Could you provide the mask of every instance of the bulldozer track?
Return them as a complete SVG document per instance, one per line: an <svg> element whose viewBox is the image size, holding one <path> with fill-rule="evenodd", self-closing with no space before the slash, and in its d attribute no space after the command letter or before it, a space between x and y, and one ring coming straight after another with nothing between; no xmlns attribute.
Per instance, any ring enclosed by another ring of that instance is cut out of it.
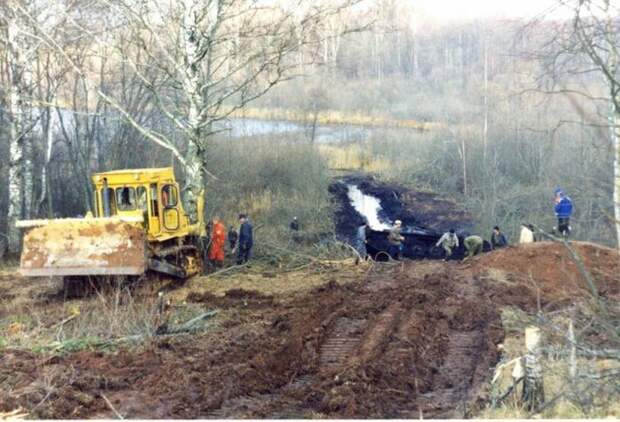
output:
<svg viewBox="0 0 620 422"><path fill-rule="evenodd" d="M394 330L400 318L402 311L399 302L391 305L379 314L374 322L364 337L364 340L358 352L360 360L366 362L371 359L375 352L379 350L385 341L391 334Z"/></svg>
<svg viewBox="0 0 620 422"><path fill-rule="evenodd" d="M331 332L320 348L319 359L321 370L326 371L332 371L343 367L347 362L355 353L362 339L363 329L367 325L367 320L353 319L342 317L335 322Z"/></svg>
<svg viewBox="0 0 620 422"><path fill-rule="evenodd" d="M422 395L421 399L427 414L434 417L457 418L465 418L465 406L471 395L471 388L478 361L478 354L484 334L478 330L473 331L460 333L456 332L450 335L448 347L445 360L439 369L438 384L435 390ZM448 402L453 409L446 411L446 406Z"/></svg>

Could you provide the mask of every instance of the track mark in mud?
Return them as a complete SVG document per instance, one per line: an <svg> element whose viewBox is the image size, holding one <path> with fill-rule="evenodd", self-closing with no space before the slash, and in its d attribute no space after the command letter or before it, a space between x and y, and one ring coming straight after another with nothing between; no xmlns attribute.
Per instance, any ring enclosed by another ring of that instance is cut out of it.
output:
<svg viewBox="0 0 620 422"><path fill-rule="evenodd" d="M426 402L424 407L431 411L440 411L446 408L446 404L456 408L452 413L437 415L448 417L464 417L464 404L470 400L473 377L478 363L480 350L483 342L483 333L477 329L469 332L455 332L450 334L446 357L440 368L435 389L431 392L422 395L422 401Z"/></svg>
<svg viewBox="0 0 620 422"><path fill-rule="evenodd" d="M354 319L343 317L337 320L328 337L321 346L319 356L319 360L322 370L330 371L345 366L348 361L355 353L361 341L363 330L366 325L366 320Z"/></svg>
<svg viewBox="0 0 620 422"><path fill-rule="evenodd" d="M376 350L380 349L382 345L394 330L395 327L399 321L402 310L399 303L395 303L382 312L377 318L371 329L368 332L364 339L363 343L360 348L358 353L360 361L365 362L371 359Z"/></svg>

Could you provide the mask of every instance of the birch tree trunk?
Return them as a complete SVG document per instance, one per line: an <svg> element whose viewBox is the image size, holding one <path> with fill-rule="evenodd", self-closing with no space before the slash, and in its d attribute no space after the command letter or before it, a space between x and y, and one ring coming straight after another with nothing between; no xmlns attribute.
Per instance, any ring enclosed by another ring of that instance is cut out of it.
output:
<svg viewBox="0 0 620 422"><path fill-rule="evenodd" d="M613 165L614 169L614 191L613 195L614 209L614 214L617 242L617 248L620 249L620 140L618 132L620 125L620 111L614 104L612 113L611 138L612 140L614 159Z"/></svg>
<svg viewBox="0 0 620 422"><path fill-rule="evenodd" d="M44 133L46 141L46 147L45 160L42 166L41 173L41 192L37 207L37 212L44 202L46 202L47 214L48 218L53 218L53 204L49 171L51 161L53 145L53 128L54 114L52 111L51 106L46 106L45 111L45 116Z"/></svg>
<svg viewBox="0 0 620 422"><path fill-rule="evenodd" d="M21 98L21 81L23 70L19 47L16 41L16 37L18 29L14 20L9 20L7 27L7 48L6 52L8 80L8 112L10 123L10 141L9 193L8 224L9 251L18 252L20 248L20 238L19 231L15 226L16 221L22 218L24 209L24 156L23 117L23 106Z"/></svg>
<svg viewBox="0 0 620 422"><path fill-rule="evenodd" d="M484 112L483 135L483 168L486 169L487 160L488 138L488 117L489 113L488 100L488 38L485 33L484 46Z"/></svg>
<svg viewBox="0 0 620 422"><path fill-rule="evenodd" d="M207 89L202 86L202 81L208 78L211 69L209 49L205 57L201 57L201 50L207 47L201 44L206 41L199 33L199 23L197 19L200 3L194 0L184 0L185 9L180 30L184 57L185 77L183 81L184 89L189 101L188 114L188 128L189 136L185 170L186 176L185 195L189 216L195 216L197 211L197 197L203 189L205 182L203 169L207 161L206 144L203 138L203 125L207 110L205 97L208 93ZM211 25L216 25L219 11L219 0L208 5L211 9L208 14ZM207 78L201 78L201 61L206 59L207 64L205 71Z"/></svg>

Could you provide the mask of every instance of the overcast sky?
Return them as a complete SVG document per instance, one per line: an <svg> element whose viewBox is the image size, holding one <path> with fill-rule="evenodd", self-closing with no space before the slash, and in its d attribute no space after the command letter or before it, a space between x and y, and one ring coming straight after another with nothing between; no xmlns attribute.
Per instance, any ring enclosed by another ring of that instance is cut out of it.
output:
<svg viewBox="0 0 620 422"><path fill-rule="evenodd" d="M549 11L556 2L553 0L403 0L412 2L415 9L417 5L418 10L433 17L443 19L464 19L498 17L507 17L511 18L524 17L529 18L540 15L541 13Z"/></svg>

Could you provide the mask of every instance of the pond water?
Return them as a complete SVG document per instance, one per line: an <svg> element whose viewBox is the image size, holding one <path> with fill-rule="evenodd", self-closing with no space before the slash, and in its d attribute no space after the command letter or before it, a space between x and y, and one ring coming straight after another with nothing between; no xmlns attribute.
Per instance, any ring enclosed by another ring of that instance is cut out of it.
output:
<svg viewBox="0 0 620 422"><path fill-rule="evenodd" d="M310 124L302 124L294 122L279 120L267 120L244 118L233 118L218 124L217 128L226 130L222 135L232 138L236 138L257 136L273 134L286 134L284 133L296 134L304 138L309 139L312 135L312 128ZM372 131L370 128L360 126L348 125L334 125L328 126L320 125L315 128L315 142L320 143L332 143L361 141L369 137Z"/></svg>

